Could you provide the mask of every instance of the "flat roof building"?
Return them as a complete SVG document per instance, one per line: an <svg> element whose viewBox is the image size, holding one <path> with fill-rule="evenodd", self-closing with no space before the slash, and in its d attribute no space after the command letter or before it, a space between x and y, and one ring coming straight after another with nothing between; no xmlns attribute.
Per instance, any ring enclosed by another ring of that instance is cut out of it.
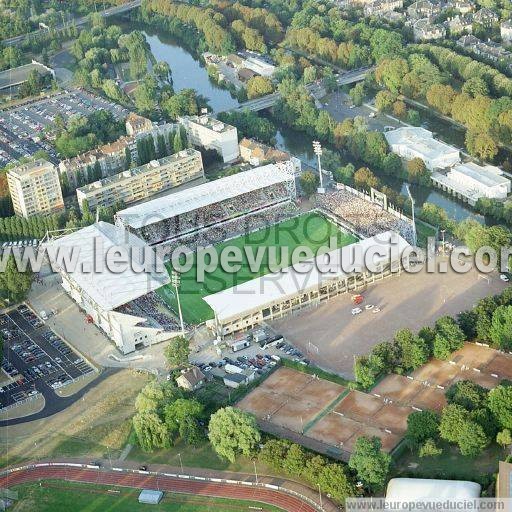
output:
<svg viewBox="0 0 512 512"><path fill-rule="evenodd" d="M392 151L406 159L421 158L429 170L443 169L460 162L460 154L458 149L434 138L432 132L420 127L402 127L385 133L385 137Z"/></svg>
<svg viewBox="0 0 512 512"><path fill-rule="evenodd" d="M7 180L15 214L26 218L32 215L39 214L48 214L57 212L64 208L64 203L57 169L52 163L43 159L39 159L11 169L7 172Z"/></svg>
<svg viewBox="0 0 512 512"><path fill-rule="evenodd" d="M76 192L79 206L82 211L85 200L91 210L100 207L109 207L119 202L128 204L148 198L163 191L176 187L193 180L204 177L204 172L201 153L193 149L186 149L178 153L158 160L152 161L142 166L130 169L79 188Z"/></svg>
<svg viewBox="0 0 512 512"><path fill-rule="evenodd" d="M224 163L230 162L236 160L239 156L238 137L236 128L215 119L210 116L205 114L200 116L187 116L178 118L178 122L185 128L189 142L193 145L215 150L222 158Z"/></svg>
<svg viewBox="0 0 512 512"><path fill-rule="evenodd" d="M33 60L31 63L27 64L0 72L0 91L3 91L16 88L16 89L22 84L27 81L32 71L36 71L41 75L51 74L55 78L55 73L53 69L45 65Z"/></svg>
<svg viewBox="0 0 512 512"><path fill-rule="evenodd" d="M393 272L399 272L402 267L401 255L409 245L401 236L393 232L389 231L329 252L295 266L288 267L279 272L268 274L248 281L236 286L205 297L205 301L214 311L214 319L206 323L220 337L239 331L251 328L264 322L279 318L305 307L317 304L336 296L388 276ZM373 262L378 271L373 271L365 267L363 259L356 263L360 265L359 269L345 269L348 262L354 262L354 255L360 254L364 257L369 250L374 257Z"/></svg>
<svg viewBox="0 0 512 512"><path fill-rule="evenodd" d="M162 499L164 494L163 491L155 490L151 490L145 489L140 492L138 499L138 502L144 504L159 504Z"/></svg>
<svg viewBox="0 0 512 512"><path fill-rule="evenodd" d="M459 164L449 169L447 173L438 172L434 172L431 177L434 184L440 188L465 201L473 206L480 198L505 199L511 190L511 182L498 167L487 165L481 166L473 162L468 162Z"/></svg>
<svg viewBox="0 0 512 512"><path fill-rule="evenodd" d="M420 502L423 500L430 502L444 502L447 500L469 500L480 497L481 485L477 483L469 481L447 480L412 478L394 478L389 481L387 488L386 497L390 502L399 501L410 503L416 501Z"/></svg>

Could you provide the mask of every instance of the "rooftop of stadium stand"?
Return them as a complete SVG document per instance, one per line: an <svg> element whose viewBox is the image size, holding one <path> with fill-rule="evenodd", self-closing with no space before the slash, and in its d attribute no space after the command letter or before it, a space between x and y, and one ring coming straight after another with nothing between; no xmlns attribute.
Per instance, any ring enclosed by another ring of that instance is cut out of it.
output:
<svg viewBox="0 0 512 512"><path fill-rule="evenodd" d="M398 258L409 245L399 234L389 231L380 234L323 254L313 259L302 262L299 266L290 266L277 273L268 274L203 298L213 310L218 320L222 321L242 316L251 311L255 311L273 303L278 303L318 288L328 281L353 274L353 272L345 272L341 266L354 262L354 251L356 246L360 246L363 257L371 249L378 247L383 249L382 254L375 253L374 265L389 262L394 250ZM328 271L325 266L327 262L335 266L336 271ZM321 272L322 267L327 271Z"/></svg>
<svg viewBox="0 0 512 512"><path fill-rule="evenodd" d="M136 229L160 222L165 219L174 217L178 215L247 193L294 179L292 173L288 171L281 164L269 164L203 184L124 209L117 213L117 217L125 225Z"/></svg>
<svg viewBox="0 0 512 512"><path fill-rule="evenodd" d="M123 228L104 222L99 222L49 242L48 245L68 255L78 255L73 268L63 269L72 280L103 310L109 311L157 289L171 281L163 265L161 272L157 272L153 261L145 262L144 249L150 250L145 242ZM122 274L109 271L106 266L107 256L108 251L113 247L126 249L133 264L128 263ZM145 264L147 269L143 271L134 271L135 264L140 265ZM93 268L93 262L102 262L104 270Z"/></svg>
<svg viewBox="0 0 512 512"><path fill-rule="evenodd" d="M452 153L458 149L434 138L432 132L420 127L401 127L394 130L389 131L384 134L387 141L390 145L396 144L400 144L412 147L415 150L423 155L427 158L434 158L446 153Z"/></svg>
<svg viewBox="0 0 512 512"><path fill-rule="evenodd" d="M146 173L151 169L154 169L168 165L184 158L196 155L200 155L199 151L189 148L172 155L156 160L153 160L141 166L132 168L94 182L86 185L77 189L78 190L85 193L104 187L121 182L135 176Z"/></svg>

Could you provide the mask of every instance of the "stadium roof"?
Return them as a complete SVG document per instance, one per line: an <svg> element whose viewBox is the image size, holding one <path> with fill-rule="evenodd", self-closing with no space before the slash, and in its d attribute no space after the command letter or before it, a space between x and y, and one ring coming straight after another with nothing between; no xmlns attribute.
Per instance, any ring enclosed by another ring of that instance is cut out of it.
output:
<svg viewBox="0 0 512 512"><path fill-rule="evenodd" d="M438 501L443 502L449 499L454 500L458 500L476 498L480 497L481 485L477 483L468 481L428 479L403 478L395 478L390 480L387 487L386 500L406 501L408 502L425 500L437 502Z"/></svg>
<svg viewBox="0 0 512 512"><path fill-rule="evenodd" d="M367 251L379 249L382 254L375 254L373 261L375 265L392 261L399 258L404 249L410 245L399 235L391 231L387 231L371 238L366 239L323 254L298 265L287 267L280 272L268 274L203 298L214 311L218 320L222 322L262 309L268 305L284 301L306 292L317 289L328 281L353 274L349 267L357 254L356 247L361 249L361 255L371 254Z"/></svg>
<svg viewBox="0 0 512 512"><path fill-rule="evenodd" d="M125 209L117 213L117 218L121 220L124 225L137 229L187 212L266 187L293 179L293 175L282 166L278 164L270 164L259 167L174 193Z"/></svg>
<svg viewBox="0 0 512 512"><path fill-rule="evenodd" d="M81 290L103 310L109 311L157 289L171 281L162 264L162 272L156 273L155 260L144 263L145 255L154 254L153 250L142 240L124 229L105 222L99 222L52 241L48 243L48 247L58 249L60 257L57 261L53 257L53 262L72 280L78 285ZM106 267L107 254L112 254L112 248L121 248L128 251L130 262L118 273L113 272ZM67 268L62 268L63 255L73 256L67 260L74 263ZM142 264L146 265L150 271L136 268ZM92 262L97 262L95 269Z"/></svg>

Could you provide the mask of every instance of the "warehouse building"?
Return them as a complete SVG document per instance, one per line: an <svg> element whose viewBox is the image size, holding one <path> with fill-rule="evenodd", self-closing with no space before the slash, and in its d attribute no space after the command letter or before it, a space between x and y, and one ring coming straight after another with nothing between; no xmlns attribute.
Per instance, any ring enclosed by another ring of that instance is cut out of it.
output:
<svg viewBox="0 0 512 512"><path fill-rule="evenodd" d="M39 159L11 169L7 172L7 180L15 214L26 218L32 215L39 214L48 214L57 212L65 208L57 169L52 163L43 159Z"/></svg>
<svg viewBox="0 0 512 512"><path fill-rule="evenodd" d="M215 119L205 114L200 116L187 116L178 118L178 122L185 128L189 143L207 149L215 150L222 158L224 163L235 161L239 156L238 137L236 128Z"/></svg>
<svg viewBox="0 0 512 512"><path fill-rule="evenodd" d="M403 266L408 268L408 257L402 263L402 254L410 246L400 235L389 231L316 257L300 264L300 268L288 267L277 273L271 273L203 298L214 312L214 319L207 322L207 326L220 337L251 328L264 322L280 318L306 307L319 304L340 294L360 289L368 284L383 279L401 271ZM370 252L374 257L373 261L377 268L377 272L371 270L362 265L360 269L344 271L347 262L352 262L357 251L364 255Z"/></svg>
<svg viewBox="0 0 512 512"><path fill-rule="evenodd" d="M142 166L130 169L87 185L77 189L77 201L82 211L85 201L91 210L101 207L109 207L120 202L127 204L139 201L196 179L203 178L204 174L201 153L193 149L186 149L178 153L158 160L154 160Z"/></svg>
<svg viewBox="0 0 512 512"><path fill-rule="evenodd" d="M424 162L427 168L432 171L440 169L444 169L460 162L460 154L458 149L434 138L432 132L420 127L402 127L385 133L385 137L392 151L396 153L400 156L408 160L415 158L421 158Z"/></svg>
<svg viewBox="0 0 512 512"><path fill-rule="evenodd" d="M450 169L446 173L440 172L434 172L431 177L433 183L441 189L470 204L475 205L479 198L505 199L511 191L511 182L498 167L488 165L482 166L472 162L458 164Z"/></svg>
<svg viewBox="0 0 512 512"><path fill-rule="evenodd" d="M170 279L163 265L158 263L155 253L141 239L121 228L105 222L99 222L67 235L48 241L47 245L62 254L67 252L74 264L72 268L63 266L64 259L60 258L51 262L61 275L63 288L85 313L87 321L93 323L105 333L115 344L121 353L126 354L138 349L171 339L182 332L162 324L161 318L151 316L151 301L145 302L145 298L161 287L169 283ZM121 251L127 256L128 264L119 263L120 267L113 268L108 265L109 255Z"/></svg>

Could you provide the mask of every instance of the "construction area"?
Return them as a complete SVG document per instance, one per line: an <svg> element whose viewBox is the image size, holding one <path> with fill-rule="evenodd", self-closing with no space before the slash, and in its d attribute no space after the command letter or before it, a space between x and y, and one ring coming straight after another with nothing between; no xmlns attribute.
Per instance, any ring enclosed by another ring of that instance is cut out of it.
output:
<svg viewBox="0 0 512 512"><path fill-rule="evenodd" d="M356 440L361 436L381 438L383 451L391 452L398 444L407 430L407 417L411 412L428 409L439 411L446 405L445 391L457 381L470 380L486 388L494 388L503 379L512 379L512 356L482 345L468 343L452 355L451 361L432 360L408 376L393 374L387 375L368 393L349 389L339 384L288 368L281 367L272 374L259 386L241 400L236 406L255 415L261 428L270 433L277 434L305 446L338 458L347 459L353 451Z"/></svg>

